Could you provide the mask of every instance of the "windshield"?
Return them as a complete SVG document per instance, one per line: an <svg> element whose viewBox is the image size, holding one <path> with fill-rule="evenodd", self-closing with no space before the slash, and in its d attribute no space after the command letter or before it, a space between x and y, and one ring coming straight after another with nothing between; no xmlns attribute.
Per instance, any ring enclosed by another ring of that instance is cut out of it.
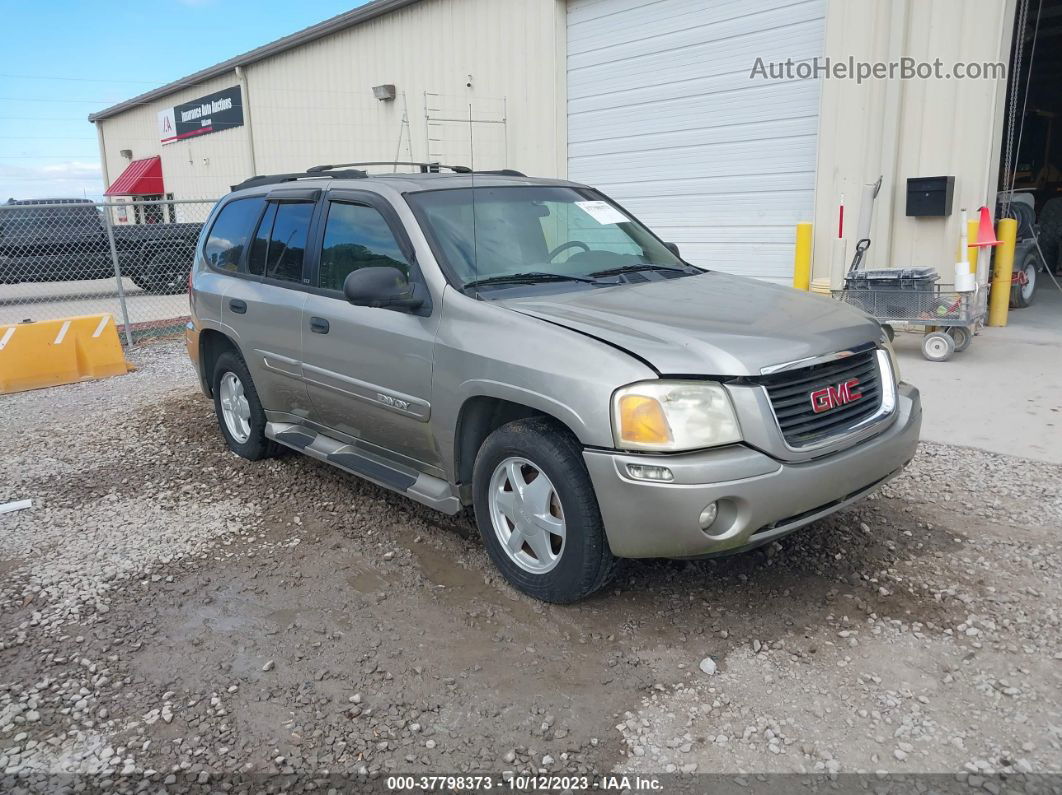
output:
<svg viewBox="0 0 1062 795"><path fill-rule="evenodd" d="M459 287L504 289L515 284L613 285L620 274L636 270L665 270L676 276L701 272L685 264L643 226L596 193L564 186L517 186L438 190L413 194L408 197L435 241L451 277Z"/></svg>

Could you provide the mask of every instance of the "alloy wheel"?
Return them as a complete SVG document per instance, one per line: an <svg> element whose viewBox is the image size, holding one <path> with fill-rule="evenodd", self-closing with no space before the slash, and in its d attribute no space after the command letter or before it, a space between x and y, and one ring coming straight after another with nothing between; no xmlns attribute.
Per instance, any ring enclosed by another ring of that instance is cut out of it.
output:
<svg viewBox="0 0 1062 795"><path fill-rule="evenodd" d="M224 422L229 433L238 444L245 444L250 437L250 409L241 379L234 373L230 371L224 373L220 381L219 396Z"/></svg>
<svg viewBox="0 0 1062 795"><path fill-rule="evenodd" d="M547 475L535 464L526 458L510 457L501 461L495 469L489 485L488 500L491 522L502 549L517 566L533 574L543 574L552 570L560 562L567 533L563 510L558 493Z"/></svg>

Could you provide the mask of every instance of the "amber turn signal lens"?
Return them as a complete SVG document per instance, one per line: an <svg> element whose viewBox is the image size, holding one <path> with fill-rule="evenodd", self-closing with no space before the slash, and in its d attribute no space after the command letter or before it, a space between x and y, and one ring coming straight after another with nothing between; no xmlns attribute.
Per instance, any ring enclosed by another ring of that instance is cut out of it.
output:
<svg viewBox="0 0 1062 795"><path fill-rule="evenodd" d="M621 439L625 442L643 444L665 444L672 441L671 430L662 408L656 399L640 395L633 394L621 397L619 401L619 411Z"/></svg>

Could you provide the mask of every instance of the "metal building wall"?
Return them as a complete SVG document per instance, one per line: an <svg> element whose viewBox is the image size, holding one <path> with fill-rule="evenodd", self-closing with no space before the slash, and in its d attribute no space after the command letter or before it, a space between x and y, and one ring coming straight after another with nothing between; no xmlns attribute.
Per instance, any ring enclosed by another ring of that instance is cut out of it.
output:
<svg viewBox="0 0 1062 795"><path fill-rule="evenodd" d="M237 84L234 72L182 90L162 99L153 101L97 123L100 131L104 181L108 186L118 177L129 163L119 152L123 149L131 149L133 160L161 154L165 188L179 199L215 198L227 192L235 175L251 175L247 126L165 145L161 144L157 123L157 113L167 108Z"/></svg>
<svg viewBox="0 0 1062 795"><path fill-rule="evenodd" d="M245 127L161 147L156 130L156 111L239 82L235 73L102 121L108 183L118 175L126 163L117 150L132 147L136 159L162 152L165 186L178 197L221 196L231 184L256 173L295 171L314 164L346 161L426 159L470 163L474 152L476 168L508 167L547 177L565 174L564 65L564 0L425 0L244 67ZM372 87L394 83L399 97L390 103L374 99Z"/></svg>
<svg viewBox="0 0 1062 795"><path fill-rule="evenodd" d="M959 210L964 206L973 214L982 204L995 205L1006 88L1006 80L942 79L894 81L870 80L859 85L853 80L824 79L822 85L815 213L814 286L820 289L838 288L854 249L861 185L885 177L876 205L868 267L934 266L941 270L942 281L951 282L960 233ZM925 62L940 58L946 69L956 62L1009 61L1015 0L829 0L825 54L836 60L890 61L906 56ZM948 218L910 218L906 216L906 181L909 177L955 175L954 211ZM842 192L846 198L848 247L843 257L836 242L837 204Z"/></svg>
<svg viewBox="0 0 1062 795"><path fill-rule="evenodd" d="M247 68L256 147L260 170L301 168L312 162L405 159L421 160L433 155L469 163L468 119L471 105L473 142L477 168L509 167L540 175L562 174L564 121L556 76L557 64L563 62L563 1L546 0L426 0ZM373 85L395 84L399 95L392 103L373 99ZM403 113L408 114L408 126L403 126ZM427 114L435 118L429 129Z"/></svg>

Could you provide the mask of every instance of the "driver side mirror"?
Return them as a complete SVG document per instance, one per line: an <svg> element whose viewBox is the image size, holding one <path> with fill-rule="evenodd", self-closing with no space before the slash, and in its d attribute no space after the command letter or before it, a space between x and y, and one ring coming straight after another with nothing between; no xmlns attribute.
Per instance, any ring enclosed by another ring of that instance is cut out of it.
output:
<svg viewBox="0 0 1062 795"><path fill-rule="evenodd" d="M397 268L387 266L362 268L349 273L344 282L343 289L344 296L352 305L380 308L387 308L411 311L419 309L424 303L423 297L418 295L416 285L410 283L406 275Z"/></svg>
<svg viewBox="0 0 1062 795"><path fill-rule="evenodd" d="M672 242L664 242L664 246L670 251L677 257L681 258L680 250L677 244Z"/></svg>

